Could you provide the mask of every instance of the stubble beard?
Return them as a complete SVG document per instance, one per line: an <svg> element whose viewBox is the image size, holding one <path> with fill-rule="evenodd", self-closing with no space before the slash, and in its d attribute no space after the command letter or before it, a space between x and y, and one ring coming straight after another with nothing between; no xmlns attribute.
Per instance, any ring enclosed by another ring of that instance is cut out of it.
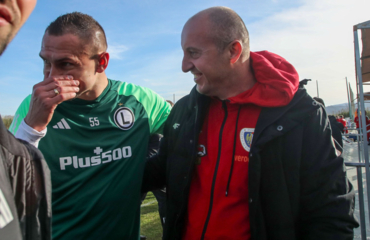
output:
<svg viewBox="0 0 370 240"><path fill-rule="evenodd" d="M0 56L2 55L5 50L7 46L10 41L11 37L11 36L10 32L4 39L0 39Z"/></svg>

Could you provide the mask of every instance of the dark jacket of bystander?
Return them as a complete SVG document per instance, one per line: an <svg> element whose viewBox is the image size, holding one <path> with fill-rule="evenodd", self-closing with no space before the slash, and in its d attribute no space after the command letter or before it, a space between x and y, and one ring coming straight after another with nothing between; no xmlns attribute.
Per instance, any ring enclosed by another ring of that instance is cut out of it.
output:
<svg viewBox="0 0 370 240"><path fill-rule="evenodd" d="M304 88L299 88L292 101L284 107L262 108L255 130L249 157L249 203L251 239L273 239L289 240L298 239L309 240L326 239L353 239L353 228L359 226L353 214L354 208L354 190L347 178L343 157L337 156L333 144L329 120L323 107L311 98ZM178 101L174 107L165 125L164 133L159 154L148 161L144 172L143 191L167 186L167 212L164 239L171 240L181 239L187 212L189 190L193 171L197 157L198 136L205 118L209 104L210 98L200 94L194 88L189 95Z"/></svg>
<svg viewBox="0 0 370 240"><path fill-rule="evenodd" d="M20 239L27 240L47 240L51 239L51 188L50 171L40 151L33 146L23 141L16 139L5 127L0 116L0 240L16 240Z"/></svg>

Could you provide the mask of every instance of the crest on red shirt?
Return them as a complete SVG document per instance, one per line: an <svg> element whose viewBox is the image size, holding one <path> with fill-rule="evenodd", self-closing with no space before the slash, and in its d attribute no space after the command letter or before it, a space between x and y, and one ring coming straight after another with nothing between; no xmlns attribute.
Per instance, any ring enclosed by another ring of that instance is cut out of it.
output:
<svg viewBox="0 0 370 240"><path fill-rule="evenodd" d="M240 133L240 140L242 145L244 149L248 152L250 151L252 141L255 128L243 128Z"/></svg>

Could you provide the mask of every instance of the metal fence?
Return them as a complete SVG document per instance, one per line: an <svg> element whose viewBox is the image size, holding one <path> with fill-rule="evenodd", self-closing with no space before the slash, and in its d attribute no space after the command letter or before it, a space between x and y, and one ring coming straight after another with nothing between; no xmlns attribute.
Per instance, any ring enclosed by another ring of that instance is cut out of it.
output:
<svg viewBox="0 0 370 240"><path fill-rule="evenodd" d="M358 196L359 206L360 227L361 233L361 239L365 240L366 238L366 228L365 213L364 192L363 183L362 172L362 168L365 167L365 163L359 163L349 162L345 162L345 165L348 167L356 167L357 175Z"/></svg>
<svg viewBox="0 0 370 240"><path fill-rule="evenodd" d="M364 85L369 85L370 79L367 70L369 67L369 41L370 41L369 37L370 21L358 24L353 27L354 45L356 76L356 83L358 111L359 128L357 136L358 150L358 162L345 162L346 166L351 167L356 167L357 173L357 177L358 193L361 236L362 239L366 239L365 203L365 197L363 185L362 170L365 167L366 181L367 205L367 209L370 210L370 180L369 157L367 133L365 105L365 101L368 94L364 92ZM360 54L360 50L359 31L361 31L362 39L362 57Z"/></svg>

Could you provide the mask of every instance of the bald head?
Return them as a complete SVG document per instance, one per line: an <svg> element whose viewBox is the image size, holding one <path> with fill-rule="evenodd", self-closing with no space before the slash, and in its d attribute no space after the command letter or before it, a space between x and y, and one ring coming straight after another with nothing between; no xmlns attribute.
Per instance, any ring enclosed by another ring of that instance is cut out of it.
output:
<svg viewBox="0 0 370 240"><path fill-rule="evenodd" d="M199 21L203 22L206 21L207 27L207 33L209 37L213 40L219 50L222 51L234 40L238 40L242 43L243 49L243 55L249 58L249 36L248 31L243 21L237 13L231 9L226 7L213 7L204 10L196 14L188 20L185 26L190 23L194 21L198 22Z"/></svg>
<svg viewBox="0 0 370 240"><path fill-rule="evenodd" d="M90 44L92 54L103 52L107 50L107 43L105 33L103 29L99 23L95 19L88 15L78 12L74 12L63 15L59 17L49 25L45 31L45 35L47 33L52 36L60 36L66 34L72 34L78 37L86 44Z"/></svg>

